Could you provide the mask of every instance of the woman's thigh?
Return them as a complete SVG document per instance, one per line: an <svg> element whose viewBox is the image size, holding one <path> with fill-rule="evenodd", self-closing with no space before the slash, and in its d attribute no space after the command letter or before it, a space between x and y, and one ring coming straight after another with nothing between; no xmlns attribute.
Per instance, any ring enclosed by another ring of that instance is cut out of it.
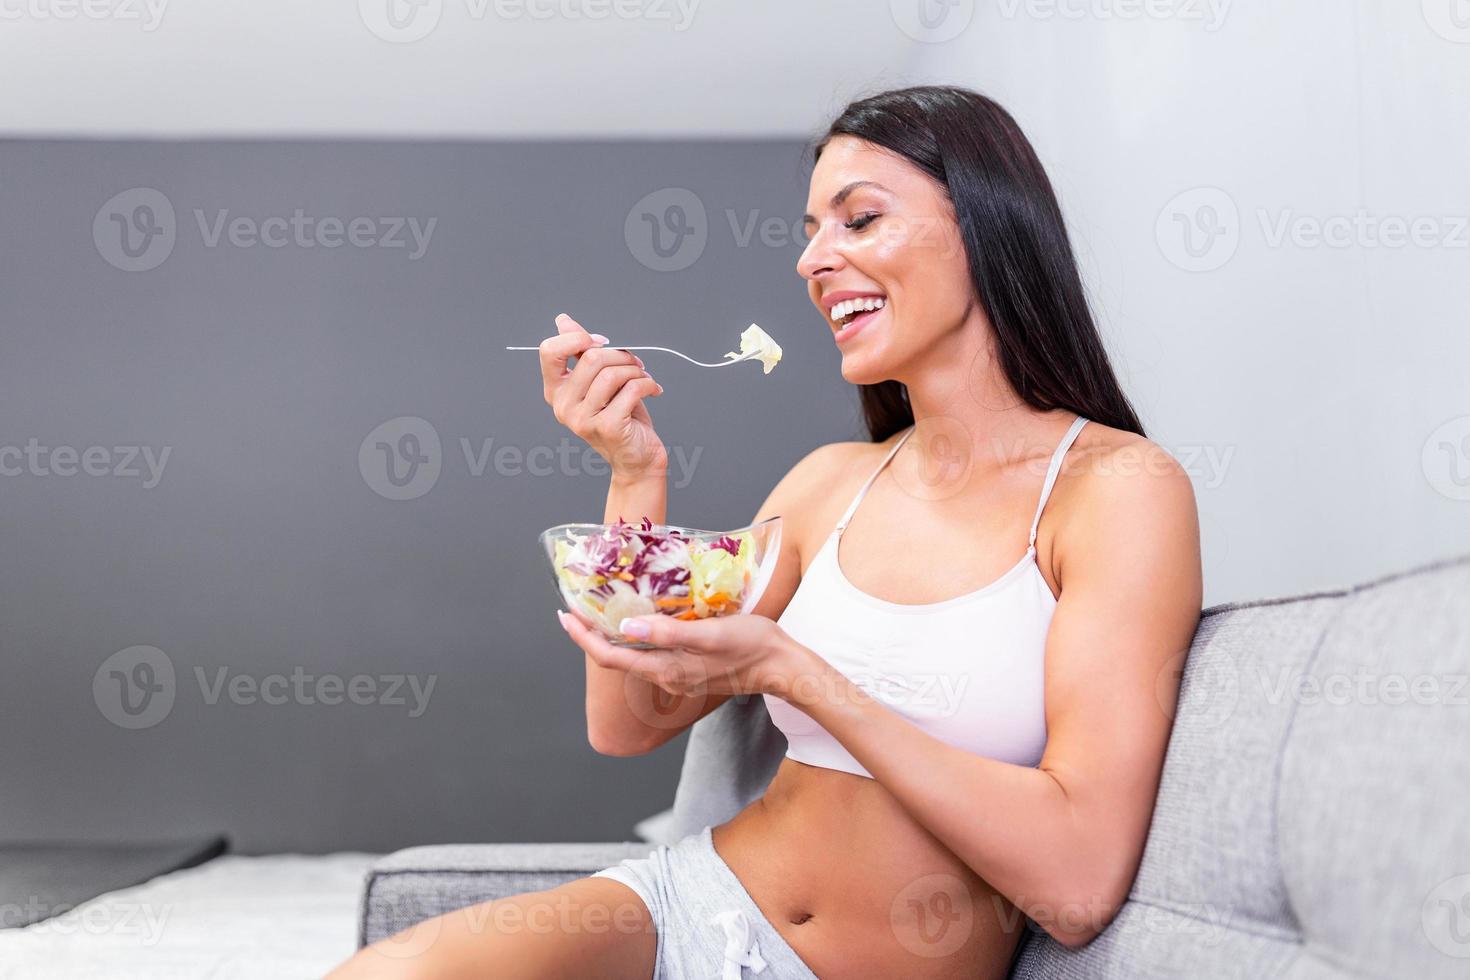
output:
<svg viewBox="0 0 1470 980"><path fill-rule="evenodd" d="M551 889L493 900L435 917L367 947L327 976L331 980L468 980L493 976L501 980L544 980L573 976L593 976L627 980L651 980L658 940L648 909L632 889L612 879L588 876Z"/></svg>

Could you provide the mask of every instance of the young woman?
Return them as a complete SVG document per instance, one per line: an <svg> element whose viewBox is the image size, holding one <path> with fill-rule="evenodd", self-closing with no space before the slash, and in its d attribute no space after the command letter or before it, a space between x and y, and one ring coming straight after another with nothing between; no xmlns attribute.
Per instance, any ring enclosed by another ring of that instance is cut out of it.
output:
<svg viewBox="0 0 1470 980"><path fill-rule="evenodd" d="M1190 479L1166 452L1148 441L1113 372L1088 309L1058 203L1034 151L1008 112L967 89L923 86L886 93L848 105L817 146L805 221L810 239L796 267L840 352L843 378L858 386L872 442L835 443L812 450L779 481L755 516L784 515L779 566L755 614L686 623L654 615L624 622L658 647L650 652L613 647L575 616L559 615L569 636L586 654L589 741L604 754L637 755L664 743L733 695L762 695L790 748L764 795L728 822L561 887L448 913L357 954L335 977L893 978L1004 978L1012 965L1028 917L1068 947L1089 943L1125 901L1145 842L1177 694L1177 666L1197 627L1202 590L1197 517ZM614 464L605 515L665 521L667 460L643 400L663 391L638 360L563 316L540 350L546 397L559 419ZM661 696L658 718L637 706Z"/></svg>

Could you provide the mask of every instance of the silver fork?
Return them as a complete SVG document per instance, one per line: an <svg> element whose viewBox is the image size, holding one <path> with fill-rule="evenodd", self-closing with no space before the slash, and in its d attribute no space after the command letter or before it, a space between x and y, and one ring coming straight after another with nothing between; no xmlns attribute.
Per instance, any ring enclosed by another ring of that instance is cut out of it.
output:
<svg viewBox="0 0 1470 980"><path fill-rule="evenodd" d="M756 357L759 352L754 351L718 362L710 363L699 361L679 351L665 347L653 346L628 346L607 344L602 347L632 351L637 350L648 350L661 351L673 354L701 367L714 368L726 366ZM506 350L540 351L539 346L506 346Z"/></svg>

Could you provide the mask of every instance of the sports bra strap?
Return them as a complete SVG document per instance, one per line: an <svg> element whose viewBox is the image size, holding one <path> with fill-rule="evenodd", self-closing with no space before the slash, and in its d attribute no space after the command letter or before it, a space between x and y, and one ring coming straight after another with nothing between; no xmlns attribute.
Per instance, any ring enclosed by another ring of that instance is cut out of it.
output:
<svg viewBox="0 0 1470 980"><path fill-rule="evenodd" d="M1053 454L1030 531L1029 545L1034 547L1041 515L1059 473L1064 456L1077 435L1088 420L1079 415L1074 421Z"/></svg>
<svg viewBox="0 0 1470 980"><path fill-rule="evenodd" d="M1079 415L1074 421L1053 453L1030 531L1028 545L1034 546L1041 516L1059 473L1065 454L1088 419ZM907 431L901 436L870 475L854 497L834 529L839 534L844 530L865 494L878 475L917 427L912 424Z"/></svg>
<svg viewBox="0 0 1470 980"><path fill-rule="evenodd" d="M904 442L917 428L912 423L908 430L897 441L884 458L874 470L856 494L834 530L840 533L845 527L854 513L861 500L882 469L892 458Z"/></svg>

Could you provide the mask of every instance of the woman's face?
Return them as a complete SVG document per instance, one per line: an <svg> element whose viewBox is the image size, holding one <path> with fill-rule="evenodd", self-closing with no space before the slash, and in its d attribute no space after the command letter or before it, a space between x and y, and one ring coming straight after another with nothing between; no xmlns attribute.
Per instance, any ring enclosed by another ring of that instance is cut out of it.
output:
<svg viewBox="0 0 1470 980"><path fill-rule="evenodd" d="M796 269L808 282L810 296L827 323L842 354L842 376L853 384L869 384L891 379L907 382L927 357L943 356L977 304L954 211L943 188L905 158L855 137L838 136L825 146L812 174L805 225L809 240ZM844 301L856 301L859 310L850 312ZM832 311L846 315L834 321Z"/></svg>

